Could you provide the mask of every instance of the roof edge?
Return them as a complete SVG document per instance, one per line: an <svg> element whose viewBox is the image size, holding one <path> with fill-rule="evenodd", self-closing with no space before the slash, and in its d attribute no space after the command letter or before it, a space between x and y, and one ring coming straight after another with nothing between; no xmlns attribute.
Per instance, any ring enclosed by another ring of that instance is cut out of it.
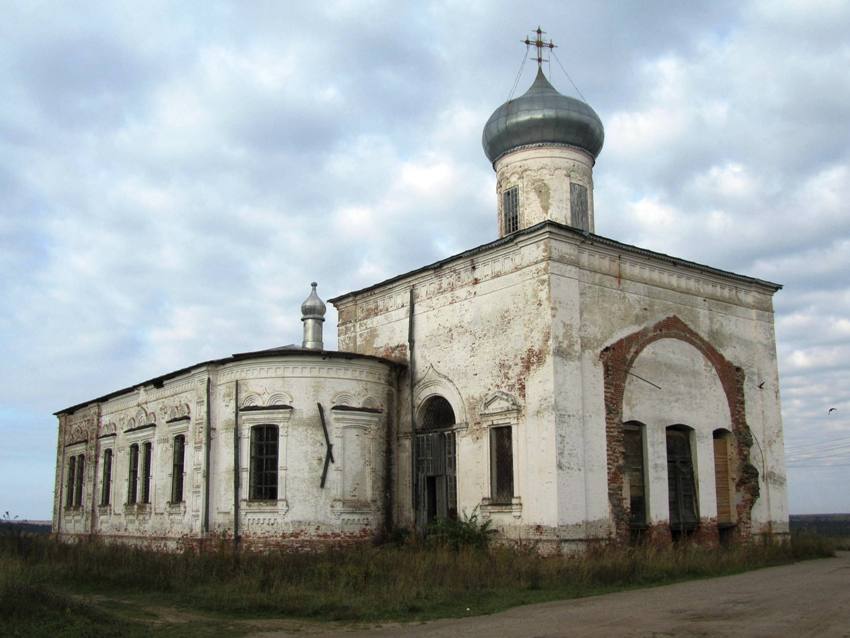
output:
<svg viewBox="0 0 850 638"><path fill-rule="evenodd" d="M330 298L327 302L335 305L345 299L365 293L422 273L439 269L455 261L472 257L490 249L509 244L527 236L546 230L553 230L570 234L583 240L597 243L638 255L664 261L673 265L680 266L748 284L760 286L775 292L783 288L782 284L744 275L694 262L625 243L550 220L545 220L536 224L503 237L421 267L389 278L375 284Z"/></svg>
<svg viewBox="0 0 850 638"><path fill-rule="evenodd" d="M407 367L403 363L377 356L343 351L313 350L298 348L289 348L277 349L273 348L264 350L236 353L228 357L204 361L160 375L144 381L74 405L53 413L54 416L69 414L88 406L106 401L139 389L145 386L156 385L177 377L194 372L206 367L217 366L253 359L273 358L280 356L319 356L324 359L351 359L371 360L399 368Z"/></svg>

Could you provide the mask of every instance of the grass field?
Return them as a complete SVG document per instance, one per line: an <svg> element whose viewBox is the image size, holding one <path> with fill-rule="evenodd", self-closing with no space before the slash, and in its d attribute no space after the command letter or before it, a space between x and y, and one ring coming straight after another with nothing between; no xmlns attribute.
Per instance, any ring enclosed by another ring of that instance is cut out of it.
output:
<svg viewBox="0 0 850 638"><path fill-rule="evenodd" d="M368 546L315 553L232 553L224 543L220 550L199 554L192 551L168 554L93 541L62 544L42 535L0 533L0 636L204 636L247 633L283 618L349 622L406 621L494 612L512 606L726 574L833 554L831 543L815 536L797 536L788 544L753 544L711 549L687 545L661 548L600 546L579 557L541 557L531 548L523 549L444 543Z"/></svg>

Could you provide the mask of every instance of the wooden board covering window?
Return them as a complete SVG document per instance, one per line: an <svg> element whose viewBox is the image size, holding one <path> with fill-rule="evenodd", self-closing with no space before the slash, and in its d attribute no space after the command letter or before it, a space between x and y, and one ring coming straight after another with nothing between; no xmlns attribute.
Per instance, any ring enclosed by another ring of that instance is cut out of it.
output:
<svg viewBox="0 0 850 638"><path fill-rule="evenodd" d="M714 447L715 476L717 500L717 520L719 524L731 524L735 522L732 505L732 495L729 456L728 436L720 435L713 439Z"/></svg>

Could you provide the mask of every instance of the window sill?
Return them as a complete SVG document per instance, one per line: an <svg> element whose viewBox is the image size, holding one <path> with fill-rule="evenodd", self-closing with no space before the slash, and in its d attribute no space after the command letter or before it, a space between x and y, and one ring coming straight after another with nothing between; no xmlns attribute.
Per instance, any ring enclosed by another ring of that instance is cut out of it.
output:
<svg viewBox="0 0 850 638"><path fill-rule="evenodd" d="M332 502L331 509L338 514L349 513L372 513L374 510L374 503L368 500L355 500L351 499L347 500L337 499Z"/></svg>
<svg viewBox="0 0 850 638"><path fill-rule="evenodd" d="M125 514L136 515L150 515L152 509L149 503L138 503L134 504L125 504L124 509Z"/></svg>
<svg viewBox="0 0 850 638"><path fill-rule="evenodd" d="M481 511L485 518L489 518L493 514L510 514L516 518L520 518L522 511L522 507L521 498L515 496L508 502L497 502L487 497L483 498L479 506Z"/></svg>
<svg viewBox="0 0 850 638"><path fill-rule="evenodd" d="M241 499L240 504L242 509L247 512L267 512L288 511L288 503L286 499L259 500Z"/></svg>
<svg viewBox="0 0 850 638"><path fill-rule="evenodd" d="M166 510L169 515L181 515L185 514L186 510L186 504L184 500L179 502L169 502L167 505L167 510Z"/></svg>

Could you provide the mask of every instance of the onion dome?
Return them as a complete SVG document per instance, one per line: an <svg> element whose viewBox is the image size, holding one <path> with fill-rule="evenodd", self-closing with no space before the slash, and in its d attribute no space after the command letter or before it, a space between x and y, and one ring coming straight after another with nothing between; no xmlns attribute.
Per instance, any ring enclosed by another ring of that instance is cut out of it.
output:
<svg viewBox="0 0 850 638"><path fill-rule="evenodd" d="M491 115L484 128L482 142L486 156L493 163L505 153L524 146L542 144L567 145L583 149L595 159L601 150L604 142L604 130L600 118L588 104L577 99L560 94L548 81L539 67L536 79L525 94L502 105Z"/></svg>
<svg viewBox="0 0 850 638"><path fill-rule="evenodd" d="M301 306L302 320L307 319L323 319L326 312L326 305L319 297L316 290L317 286L316 282L311 283L312 288L311 293Z"/></svg>

